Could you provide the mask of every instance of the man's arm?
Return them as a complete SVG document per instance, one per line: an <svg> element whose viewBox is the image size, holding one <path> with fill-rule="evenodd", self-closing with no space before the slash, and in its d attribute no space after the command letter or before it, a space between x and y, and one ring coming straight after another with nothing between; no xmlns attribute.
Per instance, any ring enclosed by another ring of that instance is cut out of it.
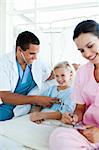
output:
<svg viewBox="0 0 99 150"><path fill-rule="evenodd" d="M46 80L51 80L55 78L54 75L53 71L52 71L48 79Z"/></svg>
<svg viewBox="0 0 99 150"><path fill-rule="evenodd" d="M0 97L4 103L7 103L15 105L28 104L36 103L36 97L38 96L27 96L15 93L13 93L9 91L0 91Z"/></svg>
<svg viewBox="0 0 99 150"><path fill-rule="evenodd" d="M27 96L19 94L10 92L11 91L0 91L0 96L1 100L5 103L13 104L14 105L29 104L35 104L43 106L47 106L52 104L54 102L52 101L59 100L58 98L53 98L46 96L42 96L32 95L34 96L26 95Z"/></svg>

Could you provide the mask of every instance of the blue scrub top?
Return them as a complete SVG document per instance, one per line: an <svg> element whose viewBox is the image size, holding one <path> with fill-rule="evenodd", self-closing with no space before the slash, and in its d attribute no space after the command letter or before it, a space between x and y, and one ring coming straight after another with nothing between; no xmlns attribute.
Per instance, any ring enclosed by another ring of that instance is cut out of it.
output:
<svg viewBox="0 0 99 150"><path fill-rule="evenodd" d="M25 71L22 70L21 65L17 62L19 77L19 79L16 87L14 93L18 93L23 95L27 95L31 89L35 87L36 85L36 84L33 78L31 71L31 66L33 65L26 65L26 67Z"/></svg>
<svg viewBox="0 0 99 150"><path fill-rule="evenodd" d="M17 64L19 77L16 88L15 89L14 93L22 94L23 95L27 95L31 89L35 87L36 85L36 84L33 78L31 71L31 65L26 65L26 68L24 72L21 67L21 66L18 62L17 60ZM2 105L4 109L8 110L8 111L14 108L15 106L15 105L3 103Z"/></svg>

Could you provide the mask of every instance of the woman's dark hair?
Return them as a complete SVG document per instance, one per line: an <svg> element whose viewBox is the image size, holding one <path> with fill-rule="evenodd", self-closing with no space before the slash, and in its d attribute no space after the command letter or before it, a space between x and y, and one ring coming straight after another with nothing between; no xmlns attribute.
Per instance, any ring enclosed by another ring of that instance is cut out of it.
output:
<svg viewBox="0 0 99 150"><path fill-rule="evenodd" d="M91 33L99 38L99 24L93 20L86 20L81 22L76 26L76 28L74 30L73 40L77 38L81 33Z"/></svg>
<svg viewBox="0 0 99 150"><path fill-rule="evenodd" d="M27 51L25 50L28 49L30 44L32 44L39 45L40 43L39 39L31 32L27 31L23 31L25 32L20 33L17 38L16 41L16 50L18 45L19 46L20 46L23 51Z"/></svg>

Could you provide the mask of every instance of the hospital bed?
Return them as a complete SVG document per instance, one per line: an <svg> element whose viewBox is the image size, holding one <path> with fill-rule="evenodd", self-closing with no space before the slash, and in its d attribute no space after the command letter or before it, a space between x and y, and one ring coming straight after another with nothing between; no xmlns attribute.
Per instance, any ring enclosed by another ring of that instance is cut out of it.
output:
<svg viewBox="0 0 99 150"><path fill-rule="evenodd" d="M0 150L47 150L49 149L48 144L49 137L52 132L56 127L63 126L60 121L56 120L51 120L45 121L41 124L37 124L31 121L30 121L28 113L26 116L23 112L24 115L19 117L17 117L17 116L10 120L6 121L0 121ZM45 89L49 86L53 84L55 84L55 82L52 82L52 83L48 81ZM30 95L34 94L38 94L38 90L36 89L30 93ZM19 114L19 109L18 111L18 116Z"/></svg>
<svg viewBox="0 0 99 150"><path fill-rule="evenodd" d="M10 120L8 121L0 122L0 150L33 150L48 150L48 140L51 133L55 128L55 126L45 125L47 124L41 124L39 125L30 121L29 119L29 115L25 115L25 116L18 117Z"/></svg>

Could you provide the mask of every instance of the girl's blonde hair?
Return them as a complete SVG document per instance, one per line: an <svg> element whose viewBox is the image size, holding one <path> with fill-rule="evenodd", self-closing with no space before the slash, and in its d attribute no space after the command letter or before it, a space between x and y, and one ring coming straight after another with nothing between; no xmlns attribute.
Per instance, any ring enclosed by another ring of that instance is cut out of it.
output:
<svg viewBox="0 0 99 150"><path fill-rule="evenodd" d="M53 70L60 68L65 68L66 69L71 68L71 65L67 62L69 61L63 61L59 63L54 66Z"/></svg>
<svg viewBox="0 0 99 150"><path fill-rule="evenodd" d="M72 75L71 79L70 84L73 84L75 73L75 71L72 64L71 64L67 61L63 61L59 63L54 66L53 71L54 73L55 69L64 68L67 70L69 70L71 73L71 77Z"/></svg>

